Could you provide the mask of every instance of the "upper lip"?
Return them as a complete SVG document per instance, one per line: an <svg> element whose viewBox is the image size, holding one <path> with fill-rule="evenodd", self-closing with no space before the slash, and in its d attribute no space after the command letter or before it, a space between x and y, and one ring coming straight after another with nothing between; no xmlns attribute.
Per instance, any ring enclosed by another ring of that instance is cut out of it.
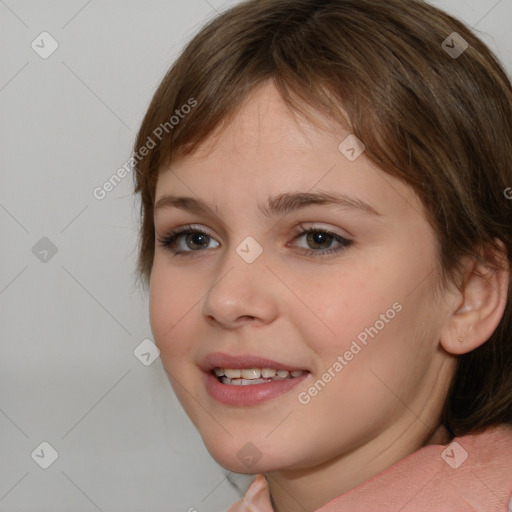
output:
<svg viewBox="0 0 512 512"><path fill-rule="evenodd" d="M211 372L214 368L235 369L266 368L281 370L294 371L299 370L310 371L303 367L299 367L265 358L260 356L245 354L233 355L217 352L210 354L203 359L200 365L201 369L206 372Z"/></svg>

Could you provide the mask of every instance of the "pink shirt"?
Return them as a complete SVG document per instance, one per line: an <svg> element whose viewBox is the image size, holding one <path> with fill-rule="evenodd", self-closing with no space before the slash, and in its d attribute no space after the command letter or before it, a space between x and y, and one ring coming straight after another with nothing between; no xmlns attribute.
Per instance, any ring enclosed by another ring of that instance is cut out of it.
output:
<svg viewBox="0 0 512 512"><path fill-rule="evenodd" d="M447 445L434 444L425 446L353 489L330 501L315 512L489 512L512 512L512 426L503 424L497 427L491 427L479 434L456 437ZM273 512L266 480L260 473L251 484L244 498L231 506L227 512Z"/></svg>

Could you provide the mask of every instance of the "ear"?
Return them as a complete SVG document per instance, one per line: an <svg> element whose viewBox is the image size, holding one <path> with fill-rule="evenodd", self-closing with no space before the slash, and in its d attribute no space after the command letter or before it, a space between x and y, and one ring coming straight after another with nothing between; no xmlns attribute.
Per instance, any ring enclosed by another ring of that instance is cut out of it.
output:
<svg viewBox="0 0 512 512"><path fill-rule="evenodd" d="M453 309L441 331L440 343L447 352L458 355L470 352L481 345L489 339L498 326L506 307L510 273L506 248L501 240L494 239L503 251L498 254L488 246L481 252L482 262L476 262L474 257L465 257L464 278L460 292L454 293ZM503 270L495 270L488 264L492 263L500 266ZM457 340L462 337L462 344Z"/></svg>

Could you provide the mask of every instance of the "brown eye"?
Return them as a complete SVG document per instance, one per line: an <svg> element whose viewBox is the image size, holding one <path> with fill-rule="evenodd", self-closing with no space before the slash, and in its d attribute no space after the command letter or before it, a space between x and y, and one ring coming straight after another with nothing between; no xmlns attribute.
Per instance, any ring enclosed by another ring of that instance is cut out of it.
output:
<svg viewBox="0 0 512 512"><path fill-rule="evenodd" d="M200 229L189 226L185 226L171 232L165 237L162 239L158 239L160 246L174 255L183 255L187 253L197 252L201 252L202 249L206 249L211 241L214 240L208 233ZM218 242L216 242L218 247Z"/></svg>
<svg viewBox="0 0 512 512"><path fill-rule="evenodd" d="M307 247L302 247L307 255L315 256L331 254L345 250L353 244L353 240L349 240L335 233L320 228L304 229L301 225L302 231L295 239L305 238ZM333 241L337 243L337 246L330 248Z"/></svg>
<svg viewBox="0 0 512 512"><path fill-rule="evenodd" d="M197 233L191 233L187 234L185 238L185 242L189 248L193 249L204 248L205 242L207 247L210 236L203 233L199 232Z"/></svg>
<svg viewBox="0 0 512 512"><path fill-rule="evenodd" d="M311 231L307 233L306 239L308 243L312 248L317 249L324 249L329 247L334 239L334 235L321 231L315 231L311 230Z"/></svg>

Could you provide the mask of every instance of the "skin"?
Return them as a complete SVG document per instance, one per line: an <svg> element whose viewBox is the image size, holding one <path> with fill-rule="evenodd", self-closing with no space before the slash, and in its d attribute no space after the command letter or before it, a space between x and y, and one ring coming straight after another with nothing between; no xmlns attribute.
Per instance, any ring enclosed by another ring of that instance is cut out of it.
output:
<svg viewBox="0 0 512 512"><path fill-rule="evenodd" d="M182 236L178 246L189 253L176 257L157 243L150 283L150 320L154 338L174 390L213 458L227 469L242 473L264 473L269 484L274 508L277 512L313 511L379 473L426 444L441 441L440 414L455 367L457 355L476 348L492 334L504 311L508 274L494 274L487 280L470 276L474 264L468 259L465 294L450 288L442 297L434 296L433 285L438 276L434 234L426 220L421 203L411 187L388 175L369 161L364 153L352 163L337 148L349 132L326 122L325 129L294 119L270 82L255 91L234 119L191 155L161 170L156 189L156 201L165 193L195 197L215 206L219 217L190 213L174 208L157 210L154 218L157 239L165 237L170 230L193 222L211 234L202 250ZM253 407L237 407L220 404L207 394L198 364L208 353L254 354L312 370L305 381L288 393ZM341 191L366 201L382 215L378 217L330 205L316 205L267 219L255 207L280 192ZM297 396L323 375L366 327L372 326L397 301L403 307L308 404L300 404ZM349 248L325 256L305 255L305 251L339 247L335 240L318 248L296 231L300 223L307 229L321 227L354 241ZM249 265L234 250L249 235L258 241L264 252ZM248 469L236 454L249 441L263 454L257 463ZM464 336L462 346L455 338Z"/></svg>

